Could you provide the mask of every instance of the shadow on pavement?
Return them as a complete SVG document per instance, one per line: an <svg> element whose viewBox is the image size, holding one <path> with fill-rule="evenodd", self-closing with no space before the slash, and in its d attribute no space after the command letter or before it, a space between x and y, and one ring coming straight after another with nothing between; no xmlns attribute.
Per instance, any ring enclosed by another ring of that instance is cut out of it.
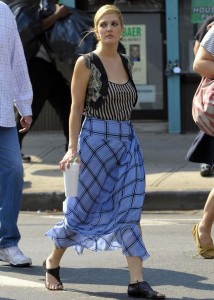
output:
<svg viewBox="0 0 214 300"><path fill-rule="evenodd" d="M82 268L78 269L70 268L66 268L62 266L61 273L61 279L65 286L65 290L80 292L92 296L92 295L107 298L124 299L124 294L120 294L115 295L115 292L98 292L84 291L66 288L66 284L102 285L116 287L114 286L127 287L129 280L129 274L128 269L93 268ZM184 287L195 290L214 291L214 285L203 283L208 278L189 273L169 270L149 268L144 268L144 277L155 290L155 286L163 287L162 291L164 292L164 286L178 287L181 291L183 286ZM6 264L0 267L0 271L6 273L11 273L21 274L29 275L31 281L33 280L32 276L40 276L38 280L44 282L44 272L42 266L35 266L28 268L12 268ZM212 298L203 298L203 300L214 299ZM192 298L180 298L178 299L194 299ZM170 298L174 300L178 298Z"/></svg>

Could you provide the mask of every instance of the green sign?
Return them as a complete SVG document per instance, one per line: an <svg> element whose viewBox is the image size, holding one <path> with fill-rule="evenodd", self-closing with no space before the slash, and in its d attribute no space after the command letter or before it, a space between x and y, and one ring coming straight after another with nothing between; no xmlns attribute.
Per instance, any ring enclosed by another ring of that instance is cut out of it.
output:
<svg viewBox="0 0 214 300"><path fill-rule="evenodd" d="M203 23L209 16L213 16L214 14L214 0L192 0L191 5L191 22L194 23Z"/></svg>

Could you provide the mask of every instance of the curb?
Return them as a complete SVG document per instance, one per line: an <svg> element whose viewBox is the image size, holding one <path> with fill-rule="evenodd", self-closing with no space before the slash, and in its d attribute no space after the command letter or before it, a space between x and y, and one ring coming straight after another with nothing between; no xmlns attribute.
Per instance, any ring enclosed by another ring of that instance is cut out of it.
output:
<svg viewBox="0 0 214 300"><path fill-rule="evenodd" d="M203 209L205 203L208 195L210 191L162 191L160 192L147 192L143 208L144 211L155 211L190 210L194 210ZM63 203L65 197L64 193L55 193L25 193L22 200L21 211L62 211Z"/></svg>
<svg viewBox="0 0 214 300"><path fill-rule="evenodd" d="M207 198L210 191L204 191L206 190L202 191L173 191L151 192L147 192L145 199L143 210L152 210L150 211L159 210L165 210L163 211L172 210L199 210L203 209Z"/></svg>

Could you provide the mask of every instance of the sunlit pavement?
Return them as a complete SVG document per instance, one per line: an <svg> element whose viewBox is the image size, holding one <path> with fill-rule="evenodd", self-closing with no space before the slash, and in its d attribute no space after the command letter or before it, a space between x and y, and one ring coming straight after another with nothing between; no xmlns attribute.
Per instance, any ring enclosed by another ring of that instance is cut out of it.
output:
<svg viewBox="0 0 214 300"><path fill-rule="evenodd" d="M19 226L22 236L20 247L25 255L29 255L33 261L33 267L29 268L14 268L7 265L6 263L0 262L0 299L20 300L29 299L53 299L78 299L129 299L126 294L129 277L126 260L119 250L115 251L94 253L86 250L82 256L78 256L73 249L69 248L62 259L61 266L61 280L63 281L65 289L63 292L50 292L44 286L44 273L42 267L42 263L50 252L52 248L52 242L44 236L44 233L63 217L61 213L38 213L21 212L19 220ZM143 212L141 222L144 241L151 256L148 260L144 262L144 279L148 281L156 290L160 290L166 294L168 299L214 299L213 270L214 260L207 260L195 255L197 254L195 246L191 232L192 226L200 220L202 212L197 210L188 212L178 211L174 212L172 211Z"/></svg>

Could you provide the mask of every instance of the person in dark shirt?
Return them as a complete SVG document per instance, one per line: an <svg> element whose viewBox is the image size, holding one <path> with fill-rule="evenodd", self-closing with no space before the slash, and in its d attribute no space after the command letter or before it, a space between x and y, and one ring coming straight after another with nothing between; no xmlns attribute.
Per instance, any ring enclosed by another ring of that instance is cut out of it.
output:
<svg viewBox="0 0 214 300"><path fill-rule="evenodd" d="M33 92L34 96L33 97L32 107L33 119L31 127L32 127L38 118L47 100L56 112L62 125L63 132L66 140L65 143L65 148L67 149L69 134L68 126L71 101L70 89L68 84L60 72L58 71L54 61L49 53L48 48L42 38L41 40L41 44L39 49L35 55L28 61L28 68L30 79L32 84ZM64 18L70 14L69 10L66 6L62 5L55 4L55 12L46 17L43 18L42 22L42 26L43 32L50 28L59 20ZM20 117L17 113L17 127L20 146L21 152L22 148L23 140L27 132L20 132ZM22 153L22 158L23 162L29 162L31 159L31 157Z"/></svg>

